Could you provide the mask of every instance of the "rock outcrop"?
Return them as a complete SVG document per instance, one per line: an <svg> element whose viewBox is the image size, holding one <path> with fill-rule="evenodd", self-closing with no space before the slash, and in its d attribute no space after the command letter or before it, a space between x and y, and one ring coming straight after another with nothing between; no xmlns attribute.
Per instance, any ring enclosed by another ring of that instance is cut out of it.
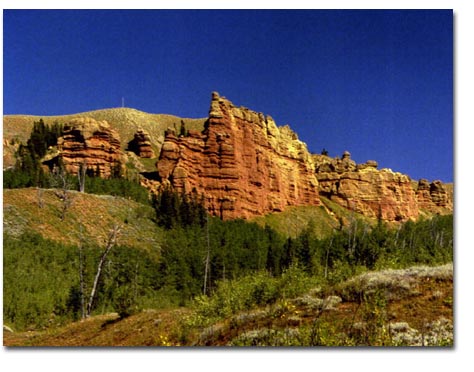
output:
<svg viewBox="0 0 474 372"><path fill-rule="evenodd" d="M321 205L320 195L329 199L348 209L372 218L380 218L387 221L403 221L424 215L453 213L453 191L451 185L446 185L439 181L429 182L423 179L416 183L407 176L387 169L378 170L378 163L372 159L359 165L352 159L350 152L344 152L340 158L332 158L326 155L311 155L306 146L288 126L278 127L272 118L243 107L237 107L225 98L213 92L208 118L202 131L183 128L178 135L176 127L166 130L157 165L157 173L149 168L151 161L143 162L139 158L156 158L152 145L156 139L140 128L128 144L129 153L122 152L119 134L105 121L100 121L90 118L78 118L70 120L64 127L63 136L58 139L57 147L51 147L43 160L43 165L52 168L61 161L68 173L75 174L84 166L88 174L105 178L126 174L124 163L140 174L140 183L152 192L157 192L171 185L177 192L197 192L203 195L209 212L224 219L245 218L281 211L290 206ZM5 140L4 147L11 146Z"/></svg>
<svg viewBox="0 0 474 372"><path fill-rule="evenodd" d="M365 163L357 164L350 158L350 154L346 151L341 158L333 158L323 155L313 155L315 166L316 175L318 179L320 195L324 196L346 208L373 218L380 218L387 221L404 221L410 219L417 219L421 211L433 213L452 213L452 196L445 186L438 180L430 184L427 180L420 180L417 187L413 188L413 183L409 176L386 169L377 170L378 165L376 161L370 160Z"/></svg>
<svg viewBox="0 0 474 372"><path fill-rule="evenodd" d="M118 133L105 121L99 121L89 118L79 118L73 120L64 126L63 136L58 139L58 144L59 156L65 168L68 173L77 174L81 166L85 166L88 174L108 178L122 173L123 161L123 154L120 148L120 139Z"/></svg>
<svg viewBox="0 0 474 372"><path fill-rule="evenodd" d="M416 188L416 195L419 208L434 213L448 213L453 211L453 199L452 190L449 190L448 187L438 180L431 182L425 179L420 179Z"/></svg>
<svg viewBox="0 0 474 372"><path fill-rule="evenodd" d="M249 217L283 210L290 205L319 205L318 182L314 172L314 163L305 145L288 126L278 127L272 118L245 108L237 108L228 100L213 92L209 117L203 132L189 131L188 135L178 137L173 130L167 130L157 166L159 174L164 184L170 184L178 191L191 192L194 188L199 193L204 194L208 209L211 213L224 219Z"/></svg>
<svg viewBox="0 0 474 372"><path fill-rule="evenodd" d="M151 140L149 133L140 128L134 135L134 139L128 143L128 149L133 152L138 156L142 158L155 158L156 156L154 151L152 147Z"/></svg>

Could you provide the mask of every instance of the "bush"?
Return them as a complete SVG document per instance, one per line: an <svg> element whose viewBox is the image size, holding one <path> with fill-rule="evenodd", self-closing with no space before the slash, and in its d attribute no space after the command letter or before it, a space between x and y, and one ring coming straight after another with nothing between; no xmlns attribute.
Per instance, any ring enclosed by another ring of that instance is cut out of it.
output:
<svg viewBox="0 0 474 372"><path fill-rule="evenodd" d="M314 279L309 276L301 269L297 267L291 267L282 274L279 278L271 276L268 272L262 271L248 275L236 280L225 280L217 282L217 287L210 297L202 295L197 297L194 303L198 316L214 319L217 318L227 317L238 312L250 309L259 306L263 306L271 304L282 298L293 298L307 291L316 285Z"/></svg>
<svg viewBox="0 0 474 372"><path fill-rule="evenodd" d="M229 316L237 312L249 309L256 306L263 305L275 302L278 298L278 294L277 280L269 275L267 272L259 272L252 275L248 275L236 280L222 280L217 283L217 287L211 296L200 295L195 300L195 305L198 315L210 318L219 318Z"/></svg>

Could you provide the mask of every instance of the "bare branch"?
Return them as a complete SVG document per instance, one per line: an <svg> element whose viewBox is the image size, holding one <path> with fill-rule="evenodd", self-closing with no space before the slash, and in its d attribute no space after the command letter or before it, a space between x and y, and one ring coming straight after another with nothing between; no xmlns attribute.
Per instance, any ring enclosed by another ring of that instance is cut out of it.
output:
<svg viewBox="0 0 474 372"><path fill-rule="evenodd" d="M87 305L87 312L86 316L89 317L92 311L93 304L103 267L106 261L107 256L111 250L115 245L117 241L118 236L120 232L121 228L119 225L114 225L113 229L110 231L107 242L106 246L99 261L96 274L93 285L90 295L88 304Z"/></svg>

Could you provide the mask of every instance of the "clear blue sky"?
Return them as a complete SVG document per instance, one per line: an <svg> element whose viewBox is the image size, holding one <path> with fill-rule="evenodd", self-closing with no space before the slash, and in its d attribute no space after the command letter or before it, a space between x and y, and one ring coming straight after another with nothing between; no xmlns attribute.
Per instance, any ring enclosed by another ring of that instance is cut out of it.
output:
<svg viewBox="0 0 474 372"><path fill-rule="evenodd" d="M152 113L167 113L185 117L204 117L208 114L211 91L217 91L235 103L272 116L279 125L289 124L314 153L326 148L331 156L341 155L344 150L350 150L355 161L378 160L379 168L386 167L408 174L414 179L453 181L453 12L448 10L404 11L166 11L162 10L150 11L25 11L3 10L4 28L4 114L60 115L120 106L124 96L126 106Z"/></svg>

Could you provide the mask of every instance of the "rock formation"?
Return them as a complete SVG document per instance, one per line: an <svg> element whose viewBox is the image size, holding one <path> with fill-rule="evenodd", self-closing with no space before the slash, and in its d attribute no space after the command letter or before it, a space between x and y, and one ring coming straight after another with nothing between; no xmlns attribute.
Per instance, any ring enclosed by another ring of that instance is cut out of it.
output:
<svg viewBox="0 0 474 372"><path fill-rule="evenodd" d="M176 128L166 130L157 165L157 172L150 172L137 157L152 158L156 156L151 146L153 138L144 130L138 129L127 148L136 154L122 152L119 134L105 121L99 121L89 118L75 118L64 126L63 136L58 139L58 146L50 148L42 162L51 168L61 161L69 173L76 174L83 165L88 174L108 178L112 176L125 174L125 162L137 172L141 172L140 183L152 192L158 192L165 187L172 186L177 192L197 192L204 195L209 212L224 219L251 217L284 210L288 206L321 205L320 195L329 199L348 209L372 218L381 218L387 221L402 221L436 213L452 213L453 205L452 186L436 181L421 180L417 183L411 181L408 176L386 169L378 170L378 163L372 159L361 165L352 160L349 152L344 152L340 158L332 158L326 155L310 155L306 146L288 126L278 127L272 118L243 107L237 107L225 98L213 93L208 117L203 131L182 128L178 136Z"/></svg>
<svg viewBox="0 0 474 372"><path fill-rule="evenodd" d="M452 191L447 188L441 181L437 180L430 183L425 179L420 179L416 188L416 195L419 208L434 213L448 213L453 211L453 198Z"/></svg>
<svg viewBox="0 0 474 372"><path fill-rule="evenodd" d="M415 193L411 185L411 181L408 176L393 172L387 169L377 170L377 163L373 161L358 165L350 159L350 154L346 151L341 159L333 159L323 155L314 155L316 173L320 189L320 194L339 204L344 207L372 218L381 218L388 221L400 221L418 217L418 207Z"/></svg>
<svg viewBox="0 0 474 372"><path fill-rule="evenodd" d="M245 108L237 108L228 100L213 92L209 117L203 132L189 131L188 136L177 136L173 130L167 130L157 166L159 174L164 184L169 183L178 191L191 192L194 188L199 193L204 194L208 210L213 214L225 219L236 218L244 218L282 210L291 205L319 205L318 182L314 173L314 163L305 145L288 126L277 127L272 118Z"/></svg>
<svg viewBox="0 0 474 372"><path fill-rule="evenodd" d="M79 118L73 120L64 126L63 136L58 139L58 145L59 155L65 168L68 173L77 174L81 166L85 166L88 174L99 176L103 178L107 178L122 173L123 154L120 148L120 139L118 133L105 121L99 121L89 118Z"/></svg>
<svg viewBox="0 0 474 372"><path fill-rule="evenodd" d="M155 158L156 156L151 144L151 139L149 133L140 128L134 135L134 139L128 143L128 149L133 152L138 156L142 158Z"/></svg>
<svg viewBox="0 0 474 372"><path fill-rule="evenodd" d="M357 164L350 159L350 155L347 151L343 154L342 159L329 157L324 155L313 155L315 166L316 175L318 179L320 195L328 198L344 207L372 218L381 218L387 221L404 221L410 219L416 219L422 211L433 213L452 213L452 197L444 185L438 180L430 184L427 180L421 180L415 189L409 176L386 169L377 170L378 165L376 161L370 160L365 163Z"/></svg>

